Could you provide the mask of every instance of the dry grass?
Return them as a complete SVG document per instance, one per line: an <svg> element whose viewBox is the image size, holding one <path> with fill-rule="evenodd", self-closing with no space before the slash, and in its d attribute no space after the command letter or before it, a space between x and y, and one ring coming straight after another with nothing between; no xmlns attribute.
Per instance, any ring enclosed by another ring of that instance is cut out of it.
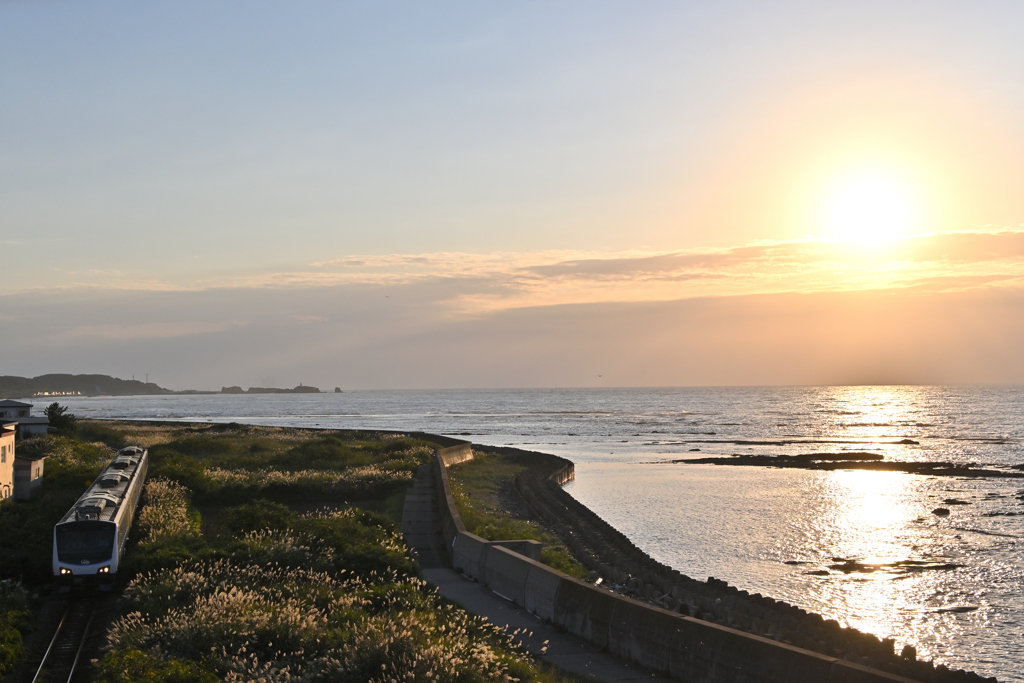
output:
<svg viewBox="0 0 1024 683"><path fill-rule="evenodd" d="M561 540L539 524L509 511L508 498L513 478L525 469L512 458L499 454L474 451L474 459L449 468L449 475L457 508L467 530L487 540L535 540L543 543L541 562L581 580L590 574L575 558Z"/></svg>

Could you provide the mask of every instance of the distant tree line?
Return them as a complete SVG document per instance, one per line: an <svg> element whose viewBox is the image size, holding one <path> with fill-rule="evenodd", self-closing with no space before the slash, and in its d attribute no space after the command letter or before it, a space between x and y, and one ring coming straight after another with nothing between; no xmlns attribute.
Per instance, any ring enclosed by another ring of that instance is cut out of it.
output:
<svg viewBox="0 0 1024 683"><path fill-rule="evenodd" d="M94 374L47 374L31 378L12 376L0 376L0 397L21 398L44 393L78 393L85 396L105 395L114 396L167 394L172 392L153 383L136 380L124 380L106 375Z"/></svg>

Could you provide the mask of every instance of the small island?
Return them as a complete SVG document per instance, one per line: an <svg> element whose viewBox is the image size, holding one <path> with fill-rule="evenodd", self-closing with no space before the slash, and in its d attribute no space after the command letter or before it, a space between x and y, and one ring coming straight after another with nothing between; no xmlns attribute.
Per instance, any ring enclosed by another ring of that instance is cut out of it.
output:
<svg viewBox="0 0 1024 683"><path fill-rule="evenodd" d="M321 394L320 388L300 384L292 388L262 387L254 386L244 389L240 386L224 386L219 392L190 389L180 390L167 389L153 382L131 379L127 380L101 374L70 374L52 373L30 378L17 376L0 376L0 397L72 397L167 395L224 394ZM332 393L343 393L340 387L335 387Z"/></svg>

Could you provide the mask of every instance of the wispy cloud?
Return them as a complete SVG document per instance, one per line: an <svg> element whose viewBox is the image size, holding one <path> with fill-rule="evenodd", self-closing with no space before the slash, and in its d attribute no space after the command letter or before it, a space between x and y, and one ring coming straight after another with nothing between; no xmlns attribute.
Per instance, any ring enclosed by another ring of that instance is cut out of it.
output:
<svg viewBox="0 0 1024 683"><path fill-rule="evenodd" d="M14 374L44 374L58 357L70 367L123 375L140 370L175 379L171 386L205 388L236 384L388 387L637 385L748 383L945 382L1020 382L1024 372L1020 352L1024 329L1019 313L1024 297L1024 261L1020 233L920 236L878 247L859 248L823 241L770 243L696 252L604 254L392 255L308 268L306 284L232 282L200 291L129 291L47 292L0 296L4 337Z"/></svg>
<svg viewBox="0 0 1024 683"><path fill-rule="evenodd" d="M231 277L194 278L187 283L115 277L89 286L156 291L222 289L287 289L336 287L385 288L427 285L437 292L435 301L451 314L473 316L510 308L579 303L665 301L693 298L796 292L804 293L899 289L950 292L982 287L1020 287L1024 282L1024 230L994 230L935 233L915 236L869 246L819 239L759 243L729 248L665 252L637 251L606 253L577 251L501 252L482 254L447 252L417 254L351 255L311 263L305 267ZM145 329L126 333L149 335ZM295 319L300 322L314 322L312 318ZM101 329L88 334L107 334Z"/></svg>
<svg viewBox="0 0 1024 683"><path fill-rule="evenodd" d="M204 321L179 321L177 322L165 322L134 324L103 324L78 326L61 332L58 336L61 341L73 340L92 341L136 340L169 338L216 333L247 324L243 321L208 322Z"/></svg>

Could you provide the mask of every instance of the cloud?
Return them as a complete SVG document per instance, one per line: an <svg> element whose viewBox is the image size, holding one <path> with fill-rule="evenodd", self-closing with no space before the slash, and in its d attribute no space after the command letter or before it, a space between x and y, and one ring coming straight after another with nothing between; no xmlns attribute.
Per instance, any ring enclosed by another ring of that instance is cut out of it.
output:
<svg viewBox="0 0 1024 683"><path fill-rule="evenodd" d="M819 239L759 243L728 248L665 252L637 251L602 253L562 250L523 252L352 255L320 261L303 267L231 276L190 277L187 282L134 277L113 271L89 275L83 287L63 287L63 291L109 290L136 291L290 290L340 287L355 291L417 285L437 294L447 316L478 316L512 308L579 303L667 301L698 297L740 296L787 292L816 292L916 288L944 291L985 286L1018 287L1024 277L1024 230L980 230L919 235L870 246Z"/></svg>
<svg viewBox="0 0 1024 683"><path fill-rule="evenodd" d="M636 251L612 254L554 251L527 253L466 254L456 252L345 257L312 264L310 270L249 279L244 286L324 286L346 284L390 286L444 279L462 283L445 303L449 314L474 316L512 308L579 303L676 300L696 297L733 296L787 292L816 292L916 288L944 291L983 286L1019 286L1024 273L1024 231L1005 230L926 234L869 246L819 239L761 243L731 248L656 253Z"/></svg>
<svg viewBox="0 0 1024 683"><path fill-rule="evenodd" d="M805 250L817 250L836 263L855 256L825 244L782 244L721 251L713 268L703 261L628 255L598 265L580 257L455 277L436 272L426 277L310 287L223 287L199 291L101 291L42 293L0 297L7 373L32 376L49 372L99 372L122 376L145 372L166 387L209 389L230 385L262 385L271 375L282 385L308 384L330 388L386 388L886 382L1023 382L1024 362L1018 351L1024 343L1024 287L1000 248L986 266L947 260L943 268L911 263L898 287L876 287L884 269L846 264L848 278L863 277L859 290L846 282L834 289L724 295L751 270L753 286L762 287L757 265L801 261ZM707 277L678 281L687 293L706 287L718 295L615 301L616 287L641 286L650 276L654 293L672 294L673 278ZM792 277L831 272L822 256ZM532 265L563 265L558 275L532 273Z"/></svg>
<svg viewBox="0 0 1024 683"><path fill-rule="evenodd" d="M79 325L60 332L56 337L63 341L82 341L149 340L216 333L247 324L241 321L208 322L200 321L180 321L178 322L159 322L135 324L107 324Z"/></svg>
<svg viewBox="0 0 1024 683"><path fill-rule="evenodd" d="M215 325L155 327L139 322L94 327L85 335L80 324L69 327L77 333L41 347L28 320L23 335L7 344L7 373L31 376L53 371L106 373L122 376L146 372L161 385L177 388L215 389L230 385L260 385L272 375L280 386L302 383L325 388L384 388L769 384L1024 382L1024 321L1018 313L1024 306L1024 291L982 287L936 294L911 288L894 291L791 293L681 299L676 301L567 304L500 310L487 315L457 318L440 315L439 293L411 285L390 289L387 300L377 292L352 293L345 287L283 291L221 290L207 295L212 312L230 308L251 321L248 325L226 324L214 334ZM150 295L141 292L113 306L101 299L53 310L89 318L108 318L115 308L122 317L180 315L194 303L189 293ZM327 320L303 327L295 316L313 315Z"/></svg>
<svg viewBox="0 0 1024 683"><path fill-rule="evenodd" d="M577 385L592 383L592 366L612 384L829 382L888 377L896 381L1002 381L997 365L1009 367L1004 380L1024 381L1024 370L1016 359L1024 334L1016 323L1024 293L1024 231L980 231L916 236L869 248L823 240L764 243L717 250L599 254L574 251L476 254L444 253L353 256L299 269L208 282L188 288L142 287L37 290L0 296L1 331L10 373L32 375L59 370L178 377L167 383L180 389L263 382L262 368L293 385L325 373L324 386L391 387Z"/></svg>

